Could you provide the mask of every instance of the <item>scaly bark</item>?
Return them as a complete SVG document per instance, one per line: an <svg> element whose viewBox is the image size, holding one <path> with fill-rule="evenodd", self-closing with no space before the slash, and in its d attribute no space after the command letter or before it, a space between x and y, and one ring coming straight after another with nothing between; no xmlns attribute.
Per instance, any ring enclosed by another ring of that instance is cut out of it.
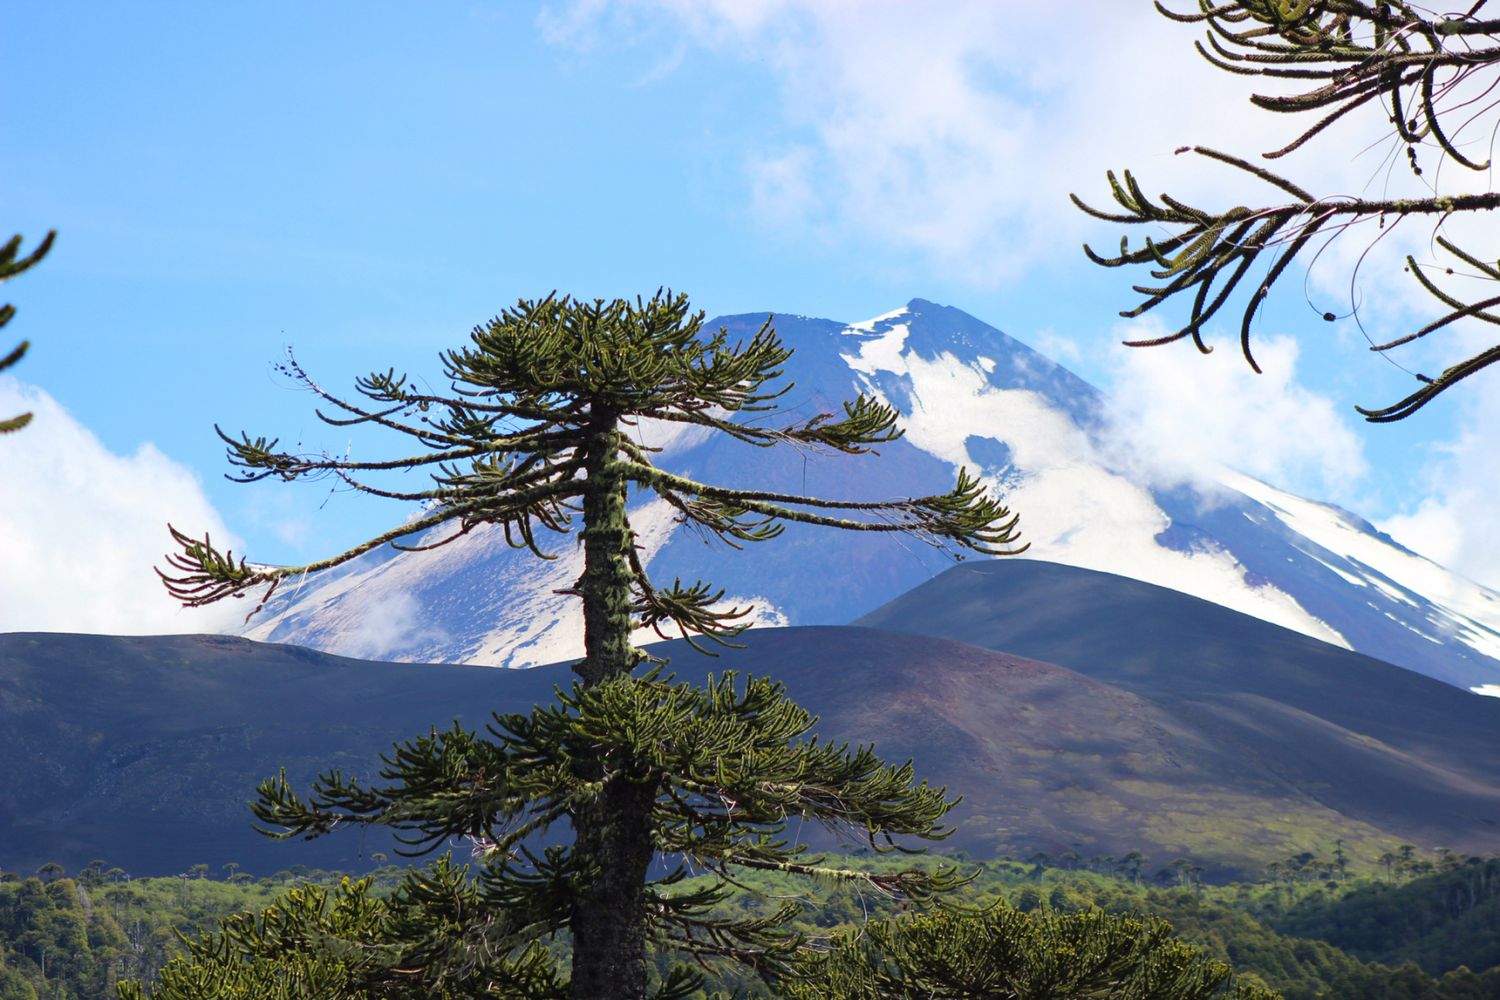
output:
<svg viewBox="0 0 1500 1000"><path fill-rule="evenodd" d="M594 407L586 441L584 458L586 479L583 495L583 522L582 537L586 564L579 586L583 606L585 629L585 657L572 668L590 686L629 673L639 656L630 642L632 581L629 556L634 544L626 513L627 489L626 466L620 455L619 418L614 411Z"/></svg>
<svg viewBox="0 0 1500 1000"><path fill-rule="evenodd" d="M651 837L651 811L658 790L652 781L635 782L629 775L615 775L596 798L575 813L576 857L589 859L594 869L583 878L571 917L574 945L571 996L577 1000L635 1000L646 997L646 919L644 890L654 849ZM585 568L580 587L585 619L585 658L573 667L589 687L626 676L639 657L629 638L632 630L630 552L635 542L626 516L627 480L620 452L617 414L596 407L584 459L588 484L583 497ZM596 781L603 772L602 761L582 761L579 765Z"/></svg>

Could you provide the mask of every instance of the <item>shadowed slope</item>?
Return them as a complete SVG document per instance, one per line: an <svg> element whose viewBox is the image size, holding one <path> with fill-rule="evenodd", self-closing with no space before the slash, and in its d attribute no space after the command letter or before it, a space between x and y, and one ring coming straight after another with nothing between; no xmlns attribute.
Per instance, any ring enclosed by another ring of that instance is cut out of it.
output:
<svg viewBox="0 0 1500 1000"><path fill-rule="evenodd" d="M1433 846L1462 841L1471 850L1496 850L1500 838L1500 701L1471 694L1370 657L1353 653L1186 595L1113 575L1027 560L958 566L858 620L861 625L949 638L1057 663L1147 699L1183 722L1213 733L1222 746L1240 745L1245 756L1331 808L1388 828L1419 844Z"/></svg>
<svg viewBox="0 0 1500 1000"><path fill-rule="evenodd" d="M1174 701L1137 693L1051 665L949 641L853 627L767 629L747 634L748 647L711 660L675 644L663 648L684 680L727 668L779 677L794 698L821 715L820 736L875 745L887 760L915 759L919 774L966 797L951 819L958 830L945 845L979 855L1074 851L1083 856L1142 850L1158 865L1181 855L1223 870L1244 870L1299 850L1322 849L1341 837L1368 860L1406 839L1475 851L1500 850L1500 838L1464 817L1500 813L1496 782L1449 767L1448 735L1429 733L1430 753L1351 733L1334 722L1259 695L1224 693ZM329 765L367 776L389 745L460 717L468 727L482 727L491 711L526 710L572 680L565 666L516 671L355 661L291 647L216 637L119 638L49 634L0 634L0 754L8 773L0 789L0 867L26 871L51 859L73 868L99 856L136 874L175 873L195 863L237 862L256 873L295 865L360 868L388 843L352 832L292 846L253 834L246 803L258 781L284 766L298 786ZM1470 698L1440 683L1422 681L1436 691Z"/></svg>
<svg viewBox="0 0 1500 1000"><path fill-rule="evenodd" d="M1036 851L1118 856L1138 848L1161 865L1178 856L1191 856L1218 870L1241 870L1343 838L1372 860L1404 825L1386 829L1339 813L1298 788L1260 760L1246 758L1246 746L1136 695L1054 665L956 643L859 628L822 627L762 630L747 634L749 649L725 654L719 668L763 669L784 680L793 699L821 714L820 732L836 739L874 743L886 760L914 759L921 775L966 797L950 818L958 830L947 844L988 857L997 854L1025 857ZM697 671L699 660L673 660Z"/></svg>
<svg viewBox="0 0 1500 1000"><path fill-rule="evenodd" d="M0 785L0 868L25 871L51 859L72 867L100 856L136 875L174 874L195 863L240 862L249 872L271 872L291 865L369 867L359 856L391 847L350 833L292 847L253 833L248 805L258 783L284 766L302 788L315 773L333 766L368 775L395 738L410 738L461 716L467 726L482 726L493 706L550 699L558 672L547 675L463 667L419 667L345 659L295 647L217 636L114 637L44 633L0 634L0 758L6 770Z"/></svg>

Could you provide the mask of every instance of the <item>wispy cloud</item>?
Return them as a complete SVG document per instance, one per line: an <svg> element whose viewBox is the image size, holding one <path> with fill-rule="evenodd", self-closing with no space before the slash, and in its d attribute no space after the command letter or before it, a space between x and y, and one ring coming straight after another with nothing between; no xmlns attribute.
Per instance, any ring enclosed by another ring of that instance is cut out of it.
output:
<svg viewBox="0 0 1500 1000"><path fill-rule="evenodd" d="M1172 153L1186 143L1216 146L1250 154L1281 145L1295 132L1286 118L1253 110L1245 81L1210 67L1191 50L1196 31L1127 4L1094 4L1071 15L1051 5L954 0L939 7L882 0L577 0L548 7L540 21L553 42L577 46L678 44L685 37L728 58L753 59L769 68L782 93L779 144L746 157L745 199L770 226L817 238L868 241L914 253L981 286L1000 282L1049 257L1076 259L1078 242L1101 231L1068 202L1070 191L1102 204L1108 202L1105 168L1135 167L1146 186L1226 207L1259 182ZM1379 165L1324 153L1297 166L1299 180L1349 185L1367 180Z"/></svg>
<svg viewBox="0 0 1500 1000"><path fill-rule="evenodd" d="M359 658L378 659L391 657L392 651L440 646L449 639L447 632L432 623L433 616L413 593L400 590L381 594L370 602L353 604L352 620L346 623L339 649L340 654Z"/></svg>
<svg viewBox="0 0 1500 1000"><path fill-rule="evenodd" d="M1254 374L1234 351L1217 351L1205 358L1187 343L1148 350L1115 347L1114 379L1109 388L1108 432L1115 454L1159 485L1212 479L1215 468L1228 467L1310 496L1349 500L1368 470L1361 440L1342 408L1328 397L1306 388L1297 378L1299 347L1291 337L1272 336L1261 339L1257 352L1264 374ZM1140 323L1130 330L1131 337L1166 332L1158 323Z"/></svg>
<svg viewBox="0 0 1500 1000"><path fill-rule="evenodd" d="M161 564L169 547L168 520L191 533L211 532L217 544L242 548L210 504L196 475L146 442L129 455L114 454L44 391L0 376L0 413L34 411L35 419L22 433L0 437L0 631L60 631L129 634L224 631L236 623L246 610L242 602L230 602L207 609L184 610L168 597L151 567Z"/></svg>
<svg viewBox="0 0 1500 1000"><path fill-rule="evenodd" d="M1496 442L1500 440L1500 391L1481 391L1477 384L1474 391L1454 393L1453 404L1461 409L1461 429L1454 439L1434 447L1420 480L1412 484L1413 499L1402 512L1381 522L1380 527L1406 546L1489 587L1500 590L1500 517L1496 516L1500 485L1500 465Z"/></svg>
<svg viewBox="0 0 1500 1000"><path fill-rule="evenodd" d="M1247 97L1276 83L1230 75L1208 65L1191 49L1202 29L1172 23L1134 4L1098 3L1067 10L1057 5L955 0L937 7L890 0L556 0L540 19L552 42L579 47L693 45L765 68L780 92L778 121L760 124L764 146L744 156L743 198L757 220L786 237L889 251L931 270L981 286L1003 285L1044 265L1077 265L1080 241L1108 251L1120 230L1082 215L1067 200L1071 191L1100 207L1111 208L1104 171L1130 167L1149 196L1166 190L1203 209L1282 202L1284 193L1240 173L1175 151L1191 144L1249 157L1284 145L1315 119L1256 111ZM1219 462L1307 494L1351 502L1367 483L1363 429L1343 409L1350 400L1376 406L1400 396L1403 377L1376 364L1343 380L1314 372L1318 386L1339 384L1338 406L1297 377L1298 349L1292 340L1258 332L1255 352L1268 374L1254 377L1231 348L1204 359L1190 350L1120 351L1114 387L1116 438L1160 480L1192 476ZM1500 403L1487 402L1477 383L1452 395L1466 410L1461 432L1435 451L1404 512L1385 523L1407 543L1482 580L1500 584L1500 532L1492 515L1500 478L1492 444L1500 435ZM1386 220L1353 229L1321 251L1304 287L1313 312L1345 316L1357 302L1362 328L1345 321L1324 328L1363 364L1369 344L1411 332L1443 311L1403 269L1407 253L1423 265L1452 263L1435 245L1432 220ZM1381 111L1371 106L1274 166L1321 196L1421 196L1433 182L1448 192L1493 189L1494 173L1465 171L1423 150L1423 176L1413 177ZM1428 376L1466 355L1473 333L1454 328L1393 352L1390 361ZM1489 258L1491 218L1441 219L1441 232ZM1489 126L1474 125L1472 155L1500 152ZM1305 294L1293 272L1277 291L1282 302ZM1435 271L1440 281L1466 280Z"/></svg>
<svg viewBox="0 0 1500 1000"><path fill-rule="evenodd" d="M1068 201L1070 192L1103 209L1113 208L1104 171L1131 168L1149 197L1165 191L1205 209L1284 202L1286 193L1229 167L1175 151L1190 145L1208 146L1256 160L1314 123L1317 117L1272 114L1252 107L1249 96L1279 83L1228 74L1209 65L1192 49L1203 28L1175 23L1130 3L1093 3L1085 8L972 0L923 5L894 0L556 0L540 15L545 35L557 44L587 48L633 46L652 53L692 45L766 69L779 90L778 115L746 127L758 145L743 153L742 204L755 223L775 236L806 243L866 249L877 267L910 267L987 289L1013 283L1044 265L1081 267L1080 242L1109 252L1121 234L1120 227L1088 218ZM1386 218L1353 228L1327 246L1309 246L1308 315L1359 311L1360 325L1345 321L1326 329L1355 352L1418 328L1443 311L1403 270L1406 255L1444 268L1454 261L1435 247L1433 220ZM1269 165L1324 198L1404 196L1491 189L1494 173L1466 171L1424 149L1422 177L1412 175L1383 111L1372 106L1335 125L1303 149ZM1463 356L1446 332L1394 352L1391 361L1431 376ZM1443 218L1441 231L1486 256L1492 218ZM1305 293L1295 268L1283 278L1276 298L1295 303ZM1475 124L1471 153L1480 159L1497 141ZM1154 233L1147 227L1130 227L1133 244Z"/></svg>

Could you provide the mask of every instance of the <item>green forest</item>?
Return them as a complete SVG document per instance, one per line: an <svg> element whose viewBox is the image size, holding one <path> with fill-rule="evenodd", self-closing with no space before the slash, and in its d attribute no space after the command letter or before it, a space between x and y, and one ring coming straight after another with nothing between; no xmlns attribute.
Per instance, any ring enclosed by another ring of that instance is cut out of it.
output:
<svg viewBox="0 0 1500 1000"><path fill-rule="evenodd" d="M1269 987L1291 1000L1318 998L1472 1000L1500 997L1500 858L1462 858L1441 850L1424 855L1409 847L1385 859L1376 871L1353 873L1337 844L1323 855L1303 853L1271 865L1257 882L1204 884L1187 858L1155 866L1135 851L1120 858L1050 857L977 863L951 857L975 877L945 904L958 912L1009 912L1038 918L1097 913L1164 920L1179 939L1232 966L1243 985ZM133 878L99 860L72 874L50 864L37 873L0 873L0 1000L81 1000L116 997L121 980L151 985L167 962L185 952L184 941L236 914L262 912L292 889L352 884L339 874L295 868L260 879L237 871L233 862L215 870L200 864L174 878ZM746 874L747 889L723 906L752 914L794 899L801 909L792 925L812 943L826 946L902 909L877 890L844 881L814 887L778 874ZM763 995L764 985L726 966L696 995L740 991L744 996ZM878 871L898 863L868 854L827 858L830 865ZM404 870L389 864L368 877L372 895L388 894L399 884ZM566 940L551 946L558 959L567 956ZM690 879L678 891L694 891Z"/></svg>

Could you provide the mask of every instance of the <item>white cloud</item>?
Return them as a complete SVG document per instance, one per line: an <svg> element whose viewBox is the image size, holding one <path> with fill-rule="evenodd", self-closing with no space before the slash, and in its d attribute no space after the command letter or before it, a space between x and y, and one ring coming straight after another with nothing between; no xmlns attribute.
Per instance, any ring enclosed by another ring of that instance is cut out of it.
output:
<svg viewBox="0 0 1500 1000"><path fill-rule="evenodd" d="M815 190L814 163L810 150L795 148L775 155L760 155L753 157L749 166L750 186L749 206L753 217L762 227L779 228L794 226L818 231L827 221L819 221L820 192ZM826 233L817 231L813 234L826 239Z"/></svg>
<svg viewBox="0 0 1500 1000"><path fill-rule="evenodd" d="M293 551L301 552L316 538L317 522L306 506L304 497L300 500L279 487L285 485L278 482L248 483L242 493L244 499L239 512L246 525L268 533Z"/></svg>
<svg viewBox="0 0 1500 1000"><path fill-rule="evenodd" d="M1251 93L1301 89L1303 82L1250 79L1213 68L1192 49L1203 27L1178 24L1136 5L1101 0L1069 7L988 0L952 0L939 6L892 0L555 0L539 18L549 40L574 47L627 46L651 53L693 45L767 69L780 92L779 115L745 125L757 147L744 155L744 208L762 230L806 243L894 252L901 259L984 288L1002 284L1045 264L1084 268L1077 247L1086 240L1105 253L1115 248L1122 227L1090 219L1068 202L1072 191L1099 208L1112 209L1104 171L1130 167L1149 197L1164 191L1206 209L1281 202L1285 194L1230 167L1174 152L1187 144L1217 148L1256 161L1262 152L1282 147L1318 118L1261 112L1248 103ZM1403 269L1408 253L1460 296L1481 297L1494 291L1441 272L1456 261L1435 245L1436 219L1371 220L1303 253L1313 266L1304 290L1296 267L1282 277L1276 298L1293 306L1306 293L1315 313L1331 312L1343 321L1321 328L1356 354L1417 329L1444 311ZM1322 196L1390 198L1491 190L1496 176L1442 161L1432 146L1420 150L1423 175L1414 177L1381 109L1372 104L1270 167ZM1386 355L1396 366L1431 376L1465 356L1448 329ZM1440 231L1485 259L1494 258L1493 220L1482 214L1442 219ZM1497 151L1492 113L1485 113L1459 137L1476 160ZM1481 90L1492 78L1481 74L1442 97L1454 108L1486 106ZM1232 322L1246 302L1247 286L1224 314ZM1150 230L1132 226L1133 246ZM1452 132L1472 111L1448 119ZM1360 323L1346 320L1356 302Z"/></svg>
<svg viewBox="0 0 1500 1000"><path fill-rule="evenodd" d="M1079 366L1085 361L1084 356L1078 340L1048 327L1028 334L1026 338L1030 346L1042 354L1055 361L1070 366Z"/></svg>
<svg viewBox="0 0 1500 1000"><path fill-rule="evenodd" d="M1475 375L1469 384L1453 390L1448 400L1461 409L1460 431L1452 441L1435 446L1420 481L1412 484L1414 493L1422 497L1400 514L1384 520L1379 526L1406 546L1488 587L1500 590L1500 519L1497 515L1497 499L1500 495L1500 465L1496 444L1500 436L1500 372L1490 370Z"/></svg>
<svg viewBox="0 0 1500 1000"><path fill-rule="evenodd" d="M1187 343L1148 349L1114 348L1114 381L1109 387L1109 433L1115 453L1159 485L1211 480L1217 467L1225 466L1308 495L1348 499L1367 470L1360 438L1336 403L1297 382L1298 346L1290 337L1268 336L1259 339L1256 354L1264 373L1256 375L1236 352L1221 349L1205 357ZM1127 333L1131 337L1158 335L1167 331L1158 322L1137 323Z"/></svg>
<svg viewBox="0 0 1500 1000"><path fill-rule="evenodd" d="M167 595L153 570L170 548L167 521L192 534L211 533L216 545L241 549L207 499L196 475L146 442L129 456L114 454L45 392L0 376L0 413L33 412L36 418L21 432L0 437L0 631L57 631L129 634L225 631L244 617L245 602L230 601L205 609L183 610Z"/></svg>
<svg viewBox="0 0 1500 1000"><path fill-rule="evenodd" d="M429 615L421 602L408 591L396 591L381 594L369 602L352 605L352 610L339 651L341 655L367 659L383 659L394 649L441 645L450 639L446 632L428 621Z"/></svg>
<svg viewBox="0 0 1500 1000"><path fill-rule="evenodd" d="M895 0L573 0L548 7L540 21L552 41L586 47L603 44L678 45L683 37L726 56L766 64L780 86L786 130L746 163L746 197L759 219L805 236L869 240L928 256L934 264L983 285L1013 277L1044 257L1075 260L1081 239L1118 239L1068 203L1069 191L1108 208L1105 169L1132 166L1146 188L1226 207L1245 190L1272 190L1233 171L1172 153L1182 145L1201 144L1252 155L1284 144L1299 123L1252 109L1246 80L1213 69L1191 49L1200 32L1131 5L1097 0L1061 14L1055 5L953 0L938 7ZM1288 168L1300 182L1358 189L1377 171L1377 162L1333 155L1323 149Z"/></svg>

